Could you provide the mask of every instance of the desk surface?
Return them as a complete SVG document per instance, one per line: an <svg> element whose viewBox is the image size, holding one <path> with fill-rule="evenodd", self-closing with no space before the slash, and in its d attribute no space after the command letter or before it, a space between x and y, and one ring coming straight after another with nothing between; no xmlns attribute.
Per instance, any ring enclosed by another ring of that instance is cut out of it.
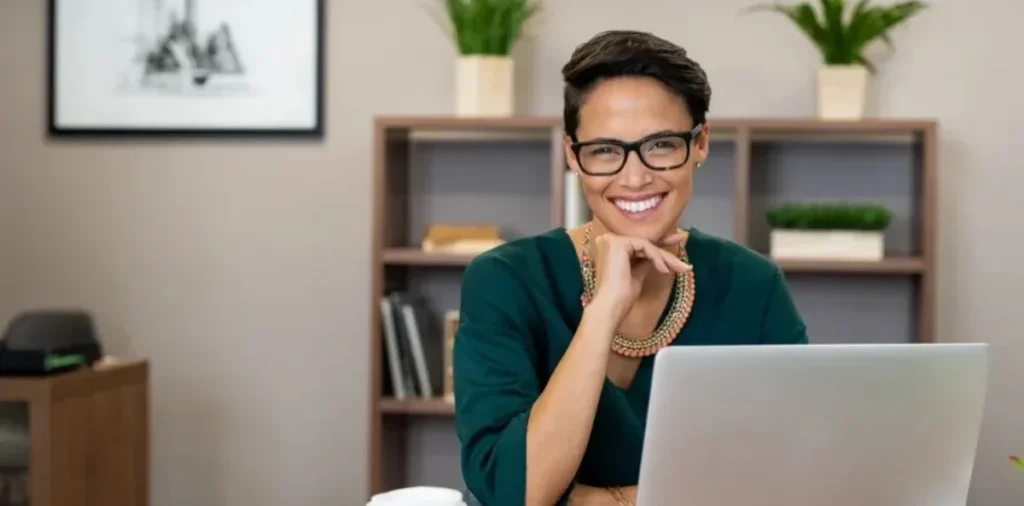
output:
<svg viewBox="0 0 1024 506"><path fill-rule="evenodd" d="M144 381L148 373L148 361L132 359L105 358L93 366L63 373L45 376L0 376L0 402L46 402L119 384Z"/></svg>

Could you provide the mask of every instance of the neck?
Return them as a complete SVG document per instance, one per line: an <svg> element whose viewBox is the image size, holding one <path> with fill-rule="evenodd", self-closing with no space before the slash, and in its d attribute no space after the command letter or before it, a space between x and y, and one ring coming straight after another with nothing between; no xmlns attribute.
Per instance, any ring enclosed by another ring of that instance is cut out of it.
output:
<svg viewBox="0 0 1024 506"><path fill-rule="evenodd" d="M663 298L666 290L670 290L675 280L675 273L662 273L655 269L651 263L646 261L637 267L645 270L644 277L644 282L638 299ZM602 234L608 233L608 229L596 218L589 224L591 228L590 237L591 243ZM599 269L601 262L600 254L595 247L590 246L589 252L593 259L595 268ZM675 245L668 247L661 248L675 255L681 246ZM600 277L601 273L599 271L595 274Z"/></svg>

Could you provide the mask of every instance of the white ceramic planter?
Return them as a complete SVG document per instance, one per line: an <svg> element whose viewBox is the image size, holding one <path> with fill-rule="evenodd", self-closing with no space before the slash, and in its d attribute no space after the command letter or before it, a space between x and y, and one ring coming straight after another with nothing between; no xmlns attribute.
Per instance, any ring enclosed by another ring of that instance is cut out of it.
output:
<svg viewBox="0 0 1024 506"><path fill-rule="evenodd" d="M884 257L884 231L846 231L842 230L832 231L775 229L771 231L770 254L773 259L784 260L834 260L857 261L881 261Z"/></svg>
<svg viewBox="0 0 1024 506"><path fill-rule="evenodd" d="M513 115L514 103L514 63L512 57L498 56L460 56L456 63L456 115L460 117L507 117Z"/></svg>
<svg viewBox="0 0 1024 506"><path fill-rule="evenodd" d="M828 65L819 69L817 77L817 105L819 118L829 120L854 120L861 119L864 115L866 105L869 77L869 71L862 65Z"/></svg>

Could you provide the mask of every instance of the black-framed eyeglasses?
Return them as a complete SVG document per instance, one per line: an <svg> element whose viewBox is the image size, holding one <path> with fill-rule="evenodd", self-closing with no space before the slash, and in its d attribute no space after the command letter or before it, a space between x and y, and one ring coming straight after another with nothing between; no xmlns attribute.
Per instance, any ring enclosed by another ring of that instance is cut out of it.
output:
<svg viewBox="0 0 1024 506"><path fill-rule="evenodd" d="M651 170L660 171L677 169L685 165L689 160L692 142L703 129L703 124L699 124L689 131L683 132L660 132L632 142L621 141L614 139L602 139L580 142L575 140L570 146L577 160L581 171L589 175L607 176L616 174L624 168L630 152L636 152L642 163Z"/></svg>

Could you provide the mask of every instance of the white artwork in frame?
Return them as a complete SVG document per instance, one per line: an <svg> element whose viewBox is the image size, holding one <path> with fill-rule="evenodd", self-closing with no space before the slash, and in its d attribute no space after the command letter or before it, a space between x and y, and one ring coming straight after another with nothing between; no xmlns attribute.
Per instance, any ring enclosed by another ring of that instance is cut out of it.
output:
<svg viewBox="0 0 1024 506"><path fill-rule="evenodd" d="M49 127L51 135L244 135L321 137L323 133L323 35L324 0L50 0L50 52Z"/></svg>

